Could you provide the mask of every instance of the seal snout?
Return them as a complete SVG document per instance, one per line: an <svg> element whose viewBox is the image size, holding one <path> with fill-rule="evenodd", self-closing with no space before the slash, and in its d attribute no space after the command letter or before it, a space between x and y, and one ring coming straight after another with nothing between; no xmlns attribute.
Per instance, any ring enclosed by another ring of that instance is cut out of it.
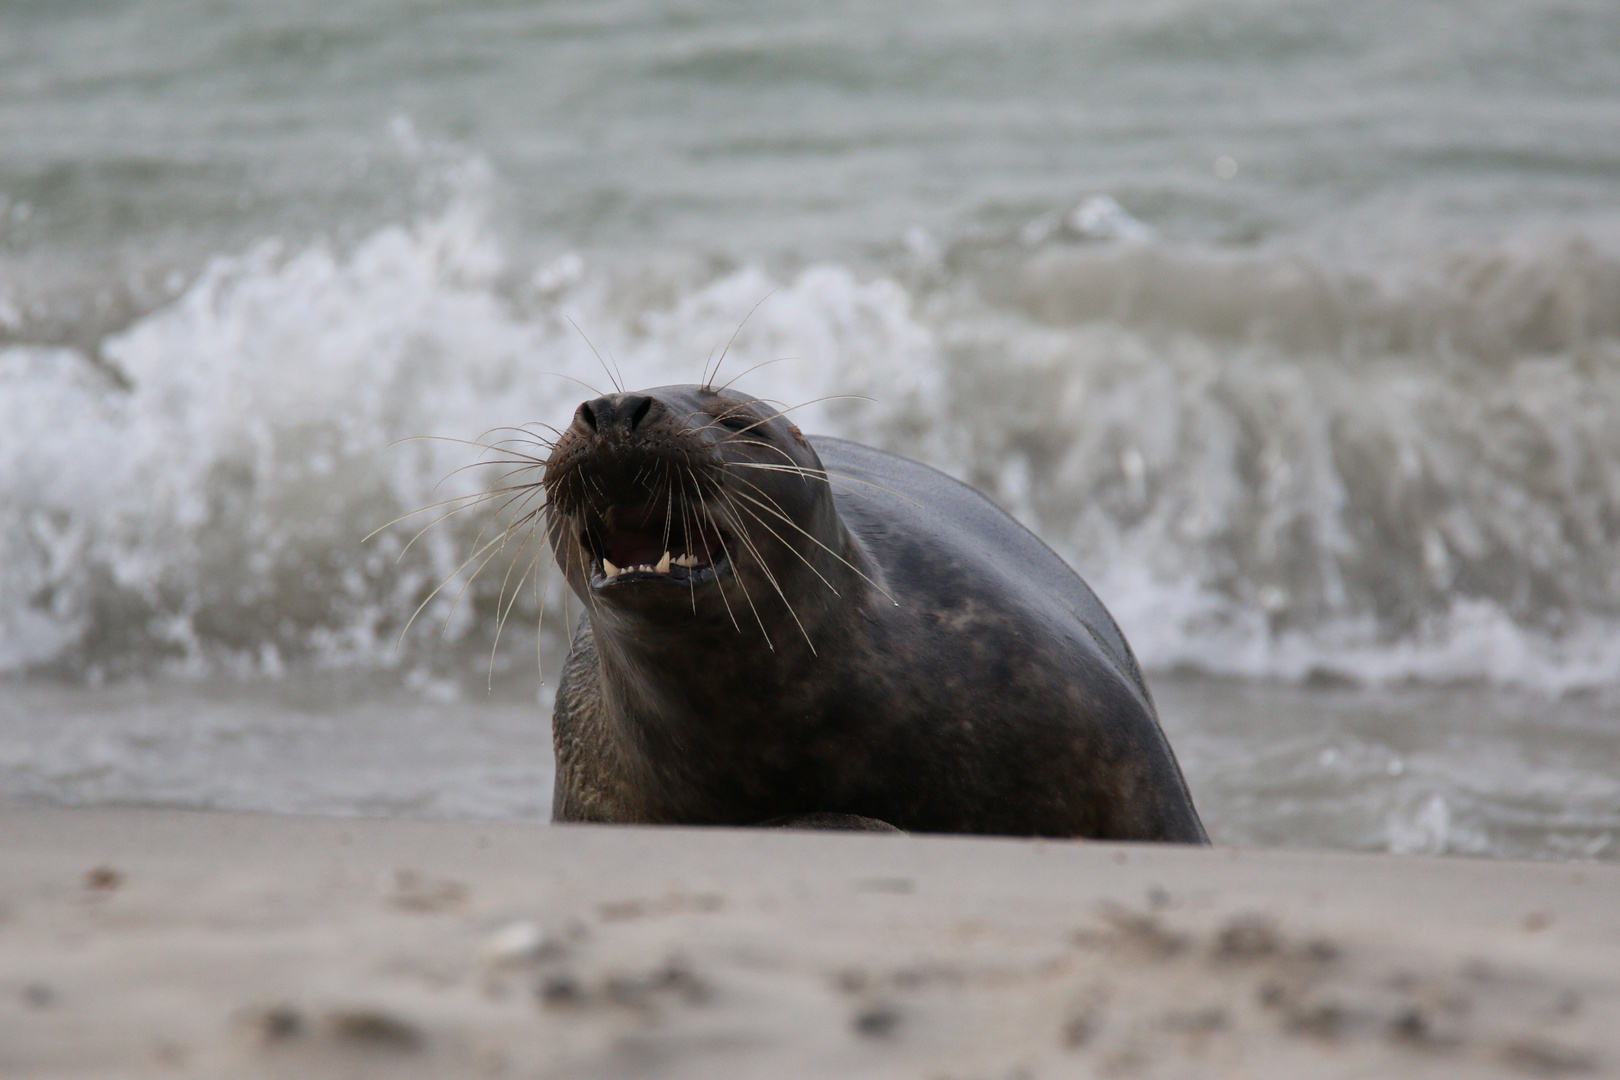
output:
<svg viewBox="0 0 1620 1080"><path fill-rule="evenodd" d="M790 571L767 565L782 555L808 565L815 559L793 547L794 538L810 535L814 505L827 494L813 452L776 409L757 400L697 386L670 386L601 395L577 405L572 423L559 436L546 463L547 512L560 542L557 558L580 596L612 597L640 610L660 610L658 583L679 585L683 594L720 584L719 604L734 603L724 584L757 573L760 588L777 588Z"/></svg>
<svg viewBox="0 0 1620 1080"><path fill-rule="evenodd" d="M653 398L647 395L630 393L606 395L580 405L576 411L576 418L591 430L602 436L618 433L627 434L636 430L652 410Z"/></svg>

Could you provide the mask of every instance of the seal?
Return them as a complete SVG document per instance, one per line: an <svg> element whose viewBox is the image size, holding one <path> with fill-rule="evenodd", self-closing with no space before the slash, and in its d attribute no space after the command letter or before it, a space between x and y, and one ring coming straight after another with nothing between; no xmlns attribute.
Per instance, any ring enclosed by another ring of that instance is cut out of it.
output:
<svg viewBox="0 0 1620 1080"><path fill-rule="evenodd" d="M554 821L867 828L911 831L1208 843L1130 647L1097 597L1055 553L981 494L924 465L853 442L803 435L775 406L725 388L667 386L583 402L544 460L546 529L557 564L584 607L558 687L554 716Z"/></svg>

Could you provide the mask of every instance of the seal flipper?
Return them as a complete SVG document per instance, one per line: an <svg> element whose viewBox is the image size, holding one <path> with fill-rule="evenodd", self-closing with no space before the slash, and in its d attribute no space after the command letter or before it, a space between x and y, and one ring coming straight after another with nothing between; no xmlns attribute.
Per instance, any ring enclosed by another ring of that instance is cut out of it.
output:
<svg viewBox="0 0 1620 1080"><path fill-rule="evenodd" d="M818 812L798 815L787 815L760 822L761 827L788 829L890 832L904 834L904 831L887 822L874 818L851 814Z"/></svg>

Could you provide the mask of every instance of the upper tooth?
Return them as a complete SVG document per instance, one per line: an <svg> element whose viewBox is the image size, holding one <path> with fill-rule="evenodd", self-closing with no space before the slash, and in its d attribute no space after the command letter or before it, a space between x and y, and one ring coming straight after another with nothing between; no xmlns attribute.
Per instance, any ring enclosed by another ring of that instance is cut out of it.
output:
<svg viewBox="0 0 1620 1080"><path fill-rule="evenodd" d="M665 551L660 559L654 568L655 572L662 574L669 573L671 562L671 557L669 552Z"/></svg>
<svg viewBox="0 0 1620 1080"><path fill-rule="evenodd" d="M604 557L602 560L603 571L606 577L611 578L615 577L621 572L620 568L616 566Z"/></svg>

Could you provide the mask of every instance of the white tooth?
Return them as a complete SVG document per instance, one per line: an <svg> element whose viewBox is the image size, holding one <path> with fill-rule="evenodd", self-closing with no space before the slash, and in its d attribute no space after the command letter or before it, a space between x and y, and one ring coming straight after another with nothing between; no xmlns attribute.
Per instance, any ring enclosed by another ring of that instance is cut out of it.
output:
<svg viewBox="0 0 1620 1080"><path fill-rule="evenodd" d="M622 571L607 559L603 557L602 562L603 571L606 577L611 578L618 576Z"/></svg>
<svg viewBox="0 0 1620 1080"><path fill-rule="evenodd" d="M683 554L683 556L673 560L675 564L688 569L693 569L698 565L698 561L697 557L689 554Z"/></svg>
<svg viewBox="0 0 1620 1080"><path fill-rule="evenodd" d="M665 551L653 570L660 574L668 574L670 570L671 560L670 552Z"/></svg>

